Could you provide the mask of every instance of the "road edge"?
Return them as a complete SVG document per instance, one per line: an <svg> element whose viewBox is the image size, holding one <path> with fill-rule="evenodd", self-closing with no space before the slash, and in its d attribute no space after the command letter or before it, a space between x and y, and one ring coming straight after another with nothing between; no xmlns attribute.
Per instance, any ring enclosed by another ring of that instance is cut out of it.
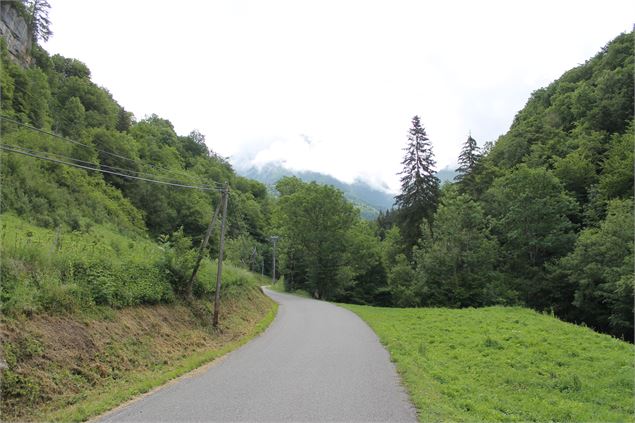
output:
<svg viewBox="0 0 635 423"><path fill-rule="evenodd" d="M138 401L180 381L195 376L224 361L231 353L260 336L270 327L278 312L278 303L268 297L272 303L271 309L267 313L254 327L254 331L235 341L227 344L219 350L213 351L202 351L183 358L180 365L173 370L167 373L155 383L147 385L142 381L138 382L127 390L121 397L114 397L111 401L107 401L104 405L93 410L85 410L83 415L78 418L74 418L73 421L79 421L96 422ZM194 364L188 365L182 363L194 358ZM56 421L64 421L56 417Z"/></svg>

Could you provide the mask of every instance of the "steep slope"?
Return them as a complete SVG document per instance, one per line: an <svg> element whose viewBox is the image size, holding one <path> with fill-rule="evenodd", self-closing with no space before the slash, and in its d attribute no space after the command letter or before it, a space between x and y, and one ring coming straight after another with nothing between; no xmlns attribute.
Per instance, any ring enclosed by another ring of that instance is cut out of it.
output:
<svg viewBox="0 0 635 423"><path fill-rule="evenodd" d="M568 71L548 86L534 92L524 108L517 114L509 131L500 137L480 161L468 179L460 185L461 190L480 203L491 225L491 230L498 242L496 269L507 286L506 293L517 293L524 303L540 310L552 310L560 317L573 322L582 322L598 330L633 340L633 206L635 150L633 79L634 70L633 40L634 32L618 36L587 62Z"/></svg>

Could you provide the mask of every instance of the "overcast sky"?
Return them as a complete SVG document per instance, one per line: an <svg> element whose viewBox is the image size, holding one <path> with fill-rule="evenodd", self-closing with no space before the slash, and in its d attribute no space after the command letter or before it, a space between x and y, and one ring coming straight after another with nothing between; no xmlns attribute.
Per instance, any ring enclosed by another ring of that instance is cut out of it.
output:
<svg viewBox="0 0 635 423"><path fill-rule="evenodd" d="M531 92L551 82L567 70L586 61L621 32L632 30L635 9L632 1L542 1L380 1L360 0L272 1L50 0L53 36L45 46L48 51L81 60L90 67L94 82L107 88L119 103L140 119L153 113L170 120L180 135L197 129L206 135L209 148L237 162L285 161L287 167L325 172L349 182L357 177L398 190L398 173L411 117L419 114L434 148L439 168L454 165L461 146L470 131L480 144L495 139L506 131Z"/></svg>

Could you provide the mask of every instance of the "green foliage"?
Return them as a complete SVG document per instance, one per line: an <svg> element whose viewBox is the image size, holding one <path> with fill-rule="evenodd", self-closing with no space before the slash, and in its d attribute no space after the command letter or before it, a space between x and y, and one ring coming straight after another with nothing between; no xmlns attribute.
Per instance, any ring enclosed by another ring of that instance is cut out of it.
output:
<svg viewBox="0 0 635 423"><path fill-rule="evenodd" d="M440 308L392 309L350 305L345 306L363 318L377 334L389 352L417 410L420 421L468 421L472 422L517 421L592 421L615 422L633 421L633 400L635 373L632 345L586 328L564 323L548 315L542 315L528 309L496 307L454 310Z"/></svg>
<svg viewBox="0 0 635 423"><path fill-rule="evenodd" d="M390 291L387 284L387 275L383 264L381 242L374 234L375 225L367 221L358 221L348 230L348 245L346 249L344 260L347 265L347 269L349 273L349 283L344 286L338 300L354 303L363 304L391 305Z"/></svg>
<svg viewBox="0 0 635 423"><path fill-rule="evenodd" d="M481 156L480 150L477 145L476 140L469 135L464 145L458 158L458 163L459 167L456 170L457 174L454 179L458 182L462 192L473 193L475 190L475 181L474 172L479 163Z"/></svg>
<svg viewBox="0 0 635 423"><path fill-rule="evenodd" d="M558 160L555 165L554 173L563 183L568 192L580 203L583 204L587 202L588 194L588 190L597 180L596 168L590 157L578 150L576 150L563 158Z"/></svg>
<svg viewBox="0 0 635 423"><path fill-rule="evenodd" d="M59 129L63 136L64 135L75 139L80 138L81 132L86 126L86 115L84 107L78 97L70 97L65 103L61 112Z"/></svg>
<svg viewBox="0 0 635 423"><path fill-rule="evenodd" d="M420 301L416 294L416 280L415 273L412 266L405 255L400 253L394 257L394 265L390 267L387 276L389 288L391 295L393 304L398 307L410 307L418 305Z"/></svg>
<svg viewBox="0 0 635 423"><path fill-rule="evenodd" d="M302 183L293 193L281 196L279 202L278 216L282 238L280 248L287 283L293 289L301 288L313 293L319 298L331 299L339 295L342 287L350 283L352 274L345 261L345 253L349 244L348 230L359 217L353 207L344 198L341 191L329 186L321 186L315 183L306 184Z"/></svg>
<svg viewBox="0 0 635 423"><path fill-rule="evenodd" d="M243 234L236 238L226 240L225 249L225 259L235 265L247 269L254 271L259 270L263 259L262 251L258 251L259 244L250 236Z"/></svg>
<svg viewBox="0 0 635 423"><path fill-rule="evenodd" d="M271 271L270 234L280 235L279 266L288 289L303 289L318 297L367 304L468 306L519 302L620 335L632 331L632 309L627 306L632 296L632 279L625 276L633 251L624 248L626 212L612 200L633 201L633 64L632 33L621 35L585 64L571 70L547 87L536 91L516 117L510 131L479 154L470 136L461 157L461 183L445 190L445 203L438 206L439 182L434 173L434 157L419 118L414 117L404 163L399 210L382 213L376 225L361 223L357 212L335 188L302 183L298 178L282 178L276 187L281 199L272 199L264 185L236 175L227 161L208 149L204 135L195 130L184 136L177 135L171 122L154 114L139 121L114 100L111 94L91 81L90 69L80 61L49 54L37 45L32 50L34 66L25 70L9 60L5 40L0 40L1 113L16 121L72 138L73 143L24 128L3 119L1 125L3 143L134 175L145 175L162 181L215 186L227 182L231 188L227 224L227 258L233 264L254 269L254 259ZM0 207L3 216L16 213L34 235L44 230L49 247L58 233L71 237L81 250L66 251L67 244L52 253L42 245L16 246L2 263L4 309L28 313L43 310L66 312L102 304L116 307L166 301L191 289L198 296L212 293L213 259L219 247L211 243L194 287L186 286L194 255L220 194L215 191L186 190L82 170L2 151L2 195ZM170 233L172 238L163 238L164 253L145 237L157 238ZM138 260L139 242L153 252ZM228 281L248 280L246 275L232 275ZM96 232L105 235L93 244L89 240ZM585 251L597 251L597 261L587 257Z"/></svg>
<svg viewBox="0 0 635 423"><path fill-rule="evenodd" d="M634 186L633 169L635 165L634 160L635 153L634 150L635 140L634 125L632 121L627 133L621 134L616 134L611 137L610 144L604 160L602 164L602 172L599 179L597 188L600 196L607 200L618 198L627 198L633 195Z"/></svg>
<svg viewBox="0 0 635 423"><path fill-rule="evenodd" d="M230 201L229 234L233 238L247 233L262 243L269 223L270 202L263 184L237 177L227 162L207 149L204 135L194 130L187 136L178 136L170 122L155 115L138 122L113 99L109 92L93 83L89 69L82 62L57 55L50 57L42 48L34 47L35 67L25 70L10 61L3 41L1 74L3 87L2 106L4 115L33 126L51 130L72 139L73 143L33 132L2 120L3 141L39 152L46 151L95 164L106 169L128 174L146 176L168 182L179 182L192 185L215 184L227 181L236 188ZM133 226L143 230L148 229L153 236L174 232L178 226L183 226L185 234L196 242L202 236L211 212L211 204L218 201L219 193L176 189L108 174L89 173L2 152L3 170L3 210L16 212L41 225L52 227L61 223L70 225L80 220L99 224L114 218L116 225L129 230Z"/></svg>
<svg viewBox="0 0 635 423"><path fill-rule="evenodd" d="M420 228L424 218L430 225L437 207L439 192L439 180L435 175L434 168L435 162L431 144L421 123L419 116L414 116L412 120L412 126L409 131L408 142L406 153L402 162L403 168L401 174L401 193L395 197L395 203L398 208L398 218L402 236L409 247L414 246L421 235Z"/></svg>
<svg viewBox="0 0 635 423"><path fill-rule="evenodd" d="M119 307L172 301L174 296L171 286L158 264L163 259L161 251L156 245L137 235L124 236L105 226L95 225L71 232L61 228L54 230L37 227L9 214L2 214L1 250L3 259L0 265L0 271L3 283L0 292L3 313L15 314L39 312L64 313L80 311L99 305Z"/></svg>
<svg viewBox="0 0 635 423"><path fill-rule="evenodd" d="M169 236L164 236L160 237L161 247L164 251L163 260L161 264L175 292L183 296L189 295L192 291L192 287L187 286L196 260L197 252L192 247L191 239L184 235L183 227L181 227Z"/></svg>
<svg viewBox="0 0 635 423"><path fill-rule="evenodd" d="M546 264L554 261L565 255L572 249L575 238L574 227L569 218L576 210L574 200L565 193L562 183L550 172L541 168L530 169L524 165L505 176L496 180L486 195L484 203L487 211L493 218L492 232L496 235L500 243L501 270L510 276L523 301L533 307L544 308L558 301L567 301L556 297L559 293L553 292L546 279Z"/></svg>
<svg viewBox="0 0 635 423"><path fill-rule="evenodd" d="M35 44L38 40L48 41L49 37L53 34L50 28L51 23L48 14L50 7L50 5L47 0L28 0L24 1L28 18L27 22L31 33L31 38Z"/></svg>
<svg viewBox="0 0 635 423"><path fill-rule="evenodd" d="M454 187L445 187L443 193L441 203L435 215L432 231L422 230L422 234L433 233L423 237L418 248L414 253L420 303L427 306L461 307L490 305L508 302L511 293L501 292L499 282L502 277L494 270L499 251L498 243L489 232L488 223L481 206L467 196L459 194Z"/></svg>
<svg viewBox="0 0 635 423"><path fill-rule="evenodd" d="M633 204L631 200L612 200L609 204L607 217L598 228L589 228L582 231L577 241L573 252L560 261L570 283L575 286L575 305L578 310L575 317L600 330L633 340L633 265L633 235L635 231L633 211Z"/></svg>

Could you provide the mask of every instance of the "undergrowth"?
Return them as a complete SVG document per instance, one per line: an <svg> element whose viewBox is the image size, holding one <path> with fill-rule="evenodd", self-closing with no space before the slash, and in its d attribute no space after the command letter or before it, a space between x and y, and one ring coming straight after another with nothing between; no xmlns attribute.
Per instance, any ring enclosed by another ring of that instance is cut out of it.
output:
<svg viewBox="0 0 635 423"><path fill-rule="evenodd" d="M265 278L228 263L223 264L220 325L217 331L211 328L212 305L216 286L216 263L208 259L202 261L191 298L184 297L183 285L190 275L195 254L190 241L179 231L155 243L141 235L122 234L114 228L98 224L86 225L79 229L62 228L51 229L35 226L16 216L6 213L1 215L0 252L0 339L2 343L0 359L2 377L0 410L4 420L77 420L92 415L187 371L228 351L260 330L260 323L274 305L255 287L266 284Z"/></svg>
<svg viewBox="0 0 635 423"><path fill-rule="evenodd" d="M2 281L0 288L0 308L5 315L31 314L40 312L55 313L84 312L101 305L119 308L143 304L172 303L178 295L183 294L183 282L189 278L195 253L188 238L184 239L181 230L166 238L163 243L156 243L139 235L124 236L114 229L103 225L94 224L74 231L60 227L53 229L38 227L10 214L2 214L1 219L0 248L0 277ZM193 290L195 297L208 297L215 289L216 264L207 259L202 261ZM256 284L256 275L227 263L223 270L223 285L231 292L233 285Z"/></svg>

